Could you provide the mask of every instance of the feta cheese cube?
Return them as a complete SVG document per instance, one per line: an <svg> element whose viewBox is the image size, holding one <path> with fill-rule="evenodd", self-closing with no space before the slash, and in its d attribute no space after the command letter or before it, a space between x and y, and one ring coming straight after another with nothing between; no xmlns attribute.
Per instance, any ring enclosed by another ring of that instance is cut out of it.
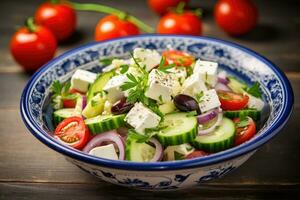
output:
<svg viewBox="0 0 300 200"><path fill-rule="evenodd" d="M215 89L211 89L203 92L203 95L199 101L199 106L200 110L202 113L218 107L221 105L221 104L218 97L217 93Z"/></svg>
<svg viewBox="0 0 300 200"><path fill-rule="evenodd" d="M199 74L202 79L203 80L208 84L213 87L216 85L217 81L217 73L218 63L214 62L206 61L201 61L198 59L195 64L193 72L195 74Z"/></svg>
<svg viewBox="0 0 300 200"><path fill-rule="evenodd" d="M91 155L96 156L102 158L110 159L114 160L118 160L118 156L116 152L115 148L113 144L107 144L109 145L99 146L94 148L88 153Z"/></svg>
<svg viewBox="0 0 300 200"><path fill-rule="evenodd" d="M152 128L157 127L161 119L161 117L156 114L139 102L136 102L134 106L128 113L125 118L125 121L133 127L134 127L137 132L141 134L145 134L144 133L145 128Z"/></svg>
<svg viewBox="0 0 300 200"><path fill-rule="evenodd" d="M120 99L124 96L124 92L121 90L120 86L122 86L128 79L126 75L118 75L113 77L107 82L108 83L104 86L103 91L104 89L107 93L107 98L111 103L115 103L116 101Z"/></svg>
<svg viewBox="0 0 300 200"><path fill-rule="evenodd" d="M174 74L174 76L178 78L178 80L182 85L185 80L187 76L186 68L184 67L174 67L168 70L168 71L173 74Z"/></svg>
<svg viewBox="0 0 300 200"><path fill-rule="evenodd" d="M95 80L97 76L97 74L85 70L79 69L77 70L76 70L71 79L71 88L72 88L84 93L87 92L89 85L92 84Z"/></svg>
<svg viewBox="0 0 300 200"><path fill-rule="evenodd" d="M246 94L248 97L249 95L249 100L247 105L249 109L250 108L253 108L258 110L262 110L264 106L264 101L259 98L253 96L247 93Z"/></svg>
<svg viewBox="0 0 300 200"><path fill-rule="evenodd" d="M161 58L160 54L155 50L146 49L140 48L136 48L135 50L134 48L133 56L137 61L141 67L145 67L146 70L149 71L155 67L155 66L159 65Z"/></svg>
<svg viewBox="0 0 300 200"><path fill-rule="evenodd" d="M183 84L182 89L182 93L193 97L197 94L202 91L206 91L207 90L206 86L204 82L198 74L194 74L187 78Z"/></svg>
<svg viewBox="0 0 300 200"><path fill-rule="evenodd" d="M146 96L152 99L156 100L161 103L166 102L171 100L171 96L173 92L173 88L174 80L170 75L160 71L156 69L153 69L149 74L148 86L149 86L146 92L145 91L145 96Z"/></svg>

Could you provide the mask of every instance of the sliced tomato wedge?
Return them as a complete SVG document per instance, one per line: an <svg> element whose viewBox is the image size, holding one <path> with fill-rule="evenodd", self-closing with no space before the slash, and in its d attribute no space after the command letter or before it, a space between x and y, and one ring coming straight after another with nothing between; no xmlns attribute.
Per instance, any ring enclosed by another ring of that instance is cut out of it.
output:
<svg viewBox="0 0 300 200"><path fill-rule="evenodd" d="M240 118L237 118L233 119L233 120L236 125L236 133L235 140L234 142L235 146L239 145L251 139L256 133L256 127L255 123L253 119L249 117L247 117L247 123L240 124Z"/></svg>
<svg viewBox="0 0 300 200"><path fill-rule="evenodd" d="M63 99L63 107L66 108L75 108L77 99L69 99L65 98L67 99ZM69 90L69 93L74 94L79 94L83 95L85 94L73 88Z"/></svg>
<svg viewBox="0 0 300 200"><path fill-rule="evenodd" d="M194 151L186 156L185 159L191 159L199 157L201 157L209 155L209 153L199 150L195 150L197 151Z"/></svg>
<svg viewBox="0 0 300 200"><path fill-rule="evenodd" d="M180 51L176 50L168 50L163 52L162 55L163 56L166 58L167 64L173 64L173 63L177 66L181 66L190 67L193 63L195 59L193 56L185 52Z"/></svg>
<svg viewBox="0 0 300 200"><path fill-rule="evenodd" d="M56 128L54 137L58 139L62 143L79 150L83 148L86 144L90 138L90 134L89 130L86 126L82 117L74 116L66 119L61 122Z"/></svg>
<svg viewBox="0 0 300 200"><path fill-rule="evenodd" d="M247 105L249 100L249 96L243 94L226 91L220 90L218 92L218 96L221 104L221 108L225 110L239 110L245 108Z"/></svg>

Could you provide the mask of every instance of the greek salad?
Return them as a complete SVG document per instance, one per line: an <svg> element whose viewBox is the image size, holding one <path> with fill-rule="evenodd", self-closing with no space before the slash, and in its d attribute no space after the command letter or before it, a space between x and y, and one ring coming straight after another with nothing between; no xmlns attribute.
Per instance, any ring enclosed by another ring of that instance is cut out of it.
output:
<svg viewBox="0 0 300 200"><path fill-rule="evenodd" d="M259 83L248 85L218 68L218 63L199 59L187 53L175 50L166 50L161 54L155 50L135 48L129 59L106 58L99 61L106 66L100 74L80 69L77 69L69 81L62 83L54 81L51 88L51 105L53 109L53 123L55 127L53 137L63 144L97 157L115 160L125 160L139 162L173 161L205 156L228 149L246 142L252 138L257 132L257 124L261 117L261 113L265 103L262 99Z"/></svg>

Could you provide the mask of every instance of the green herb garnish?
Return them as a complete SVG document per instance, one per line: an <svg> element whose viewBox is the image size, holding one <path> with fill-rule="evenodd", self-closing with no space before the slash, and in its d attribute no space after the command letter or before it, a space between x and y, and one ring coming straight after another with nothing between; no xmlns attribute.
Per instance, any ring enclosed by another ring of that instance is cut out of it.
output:
<svg viewBox="0 0 300 200"><path fill-rule="evenodd" d="M202 102L203 100L204 92L202 91L198 93L195 95L195 96L198 103Z"/></svg>
<svg viewBox="0 0 300 200"><path fill-rule="evenodd" d="M121 74L125 74L128 70L129 69L129 65L121 65L120 68L120 72Z"/></svg>
<svg viewBox="0 0 300 200"><path fill-rule="evenodd" d="M236 127L241 128L245 127L249 125L249 120L247 116L240 118L240 120L237 124L236 122Z"/></svg>
<svg viewBox="0 0 300 200"><path fill-rule="evenodd" d="M258 98L262 98L262 94L260 88L260 84L257 82L256 82L250 87L248 87L244 88L245 91L251 95Z"/></svg>
<svg viewBox="0 0 300 200"><path fill-rule="evenodd" d="M104 65L108 65L112 64L112 61L116 58L112 57L110 58L104 58L99 60L99 62L103 64Z"/></svg>
<svg viewBox="0 0 300 200"><path fill-rule="evenodd" d="M187 117L190 117L197 116L197 111L193 110L195 111L191 111L186 114Z"/></svg>

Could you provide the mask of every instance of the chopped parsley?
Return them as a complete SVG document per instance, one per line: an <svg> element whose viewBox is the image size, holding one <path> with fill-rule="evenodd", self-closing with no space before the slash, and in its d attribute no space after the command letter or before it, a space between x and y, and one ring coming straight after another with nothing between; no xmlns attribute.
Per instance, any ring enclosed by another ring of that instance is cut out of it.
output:
<svg viewBox="0 0 300 200"><path fill-rule="evenodd" d="M166 59L163 55L162 57L158 68L158 70L168 74L169 73L171 72L167 70L169 70L170 69L174 67L175 67L175 66L174 62L173 64L166 65Z"/></svg>
<svg viewBox="0 0 300 200"><path fill-rule="evenodd" d="M110 58L104 58L99 60L99 62L103 64L104 65L108 65L112 64L112 61L116 58L112 57Z"/></svg>
<svg viewBox="0 0 300 200"><path fill-rule="evenodd" d="M249 125L249 120L247 116L240 118L240 120L237 124L236 122L236 127L241 128L245 127Z"/></svg>
<svg viewBox="0 0 300 200"><path fill-rule="evenodd" d="M203 101L202 97L203 99L204 93L203 91L200 92L195 95L195 96L198 103L202 102Z"/></svg>
<svg viewBox="0 0 300 200"><path fill-rule="evenodd" d="M253 96L258 98L262 98L262 94L260 88L260 84L257 82L256 82L250 87L245 87L244 90L249 94Z"/></svg>
<svg viewBox="0 0 300 200"><path fill-rule="evenodd" d="M120 72L121 74L125 74L128 70L129 69L129 65L121 65L120 68Z"/></svg>
<svg viewBox="0 0 300 200"><path fill-rule="evenodd" d="M188 117L196 116L197 115L197 111L193 110L195 111L191 111L186 114L187 118Z"/></svg>

